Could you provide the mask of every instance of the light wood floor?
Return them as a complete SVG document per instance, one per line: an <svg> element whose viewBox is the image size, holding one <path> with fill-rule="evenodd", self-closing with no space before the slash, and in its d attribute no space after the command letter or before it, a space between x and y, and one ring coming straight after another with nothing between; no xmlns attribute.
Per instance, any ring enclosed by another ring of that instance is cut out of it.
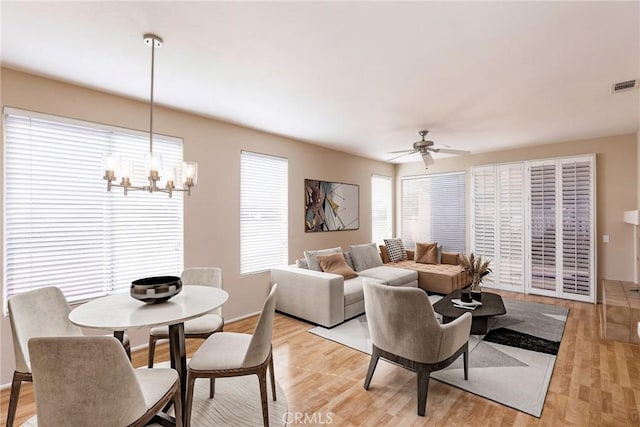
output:
<svg viewBox="0 0 640 427"><path fill-rule="evenodd" d="M434 380L430 382L426 417L416 415L416 383L415 374L385 362L380 361L369 392L362 388L370 356L306 332L312 325L281 315L276 316L273 340L276 377L286 394L291 415L298 418L300 426L306 420L306 425L365 426L459 426L525 426L533 425L558 426L640 426L640 346L601 339L601 306L540 297L504 293L508 297L555 304L571 309L542 415L539 419L465 392ZM31 384L24 384L22 389L16 422L20 423L36 413ZM252 332L256 317L225 325L225 331ZM133 353L134 366L145 366L147 354L144 350ZM5 424L9 390L1 392L2 425ZM156 352L156 360L169 360L166 345L161 345ZM188 341L189 354L199 345L200 341Z"/></svg>

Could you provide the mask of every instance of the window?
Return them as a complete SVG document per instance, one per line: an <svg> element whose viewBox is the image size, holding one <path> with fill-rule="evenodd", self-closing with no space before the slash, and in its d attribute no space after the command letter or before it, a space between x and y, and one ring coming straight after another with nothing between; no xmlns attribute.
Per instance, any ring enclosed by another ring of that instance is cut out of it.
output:
<svg viewBox="0 0 640 427"><path fill-rule="evenodd" d="M136 163L133 182L144 182L144 155L148 150L148 134L12 109L5 109L4 230L5 255L3 263L5 305L8 298L15 294L45 286L58 286L69 301L78 301L127 290L133 280L154 275L179 275L183 268L183 201L181 192L172 196L131 191L126 197L116 189L107 193L103 174L102 157L107 152L119 152ZM182 164L182 140L157 135L154 139L154 150L161 154L167 164Z"/></svg>
<svg viewBox="0 0 640 427"><path fill-rule="evenodd" d="M416 242L436 242L442 244L444 251L465 252L466 242L465 183L465 173L460 171L455 173L437 174L402 179L402 238L407 248L414 248Z"/></svg>
<svg viewBox="0 0 640 427"><path fill-rule="evenodd" d="M240 216L241 238L241 256L240 265L241 275L266 271L275 266L288 264L288 160L283 158L243 151L241 155L241 197Z"/></svg>
<svg viewBox="0 0 640 427"><path fill-rule="evenodd" d="M392 238L392 181L390 177L372 175L371 188L372 220L372 241L383 246L385 238Z"/></svg>

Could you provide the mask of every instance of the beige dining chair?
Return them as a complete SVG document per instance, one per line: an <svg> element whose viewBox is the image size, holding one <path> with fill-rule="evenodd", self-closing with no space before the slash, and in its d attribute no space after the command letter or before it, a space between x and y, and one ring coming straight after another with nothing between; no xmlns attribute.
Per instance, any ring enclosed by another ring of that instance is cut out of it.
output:
<svg viewBox="0 0 640 427"><path fill-rule="evenodd" d="M7 427L13 427L22 381L32 382L32 378L28 345L29 339L35 337L83 336L82 329L70 322L68 317L71 310L60 288L50 286L26 292L12 296L8 301L8 306L13 342L15 364L16 368L14 372L7 415ZM125 334L124 344L128 355L130 356L129 339Z"/></svg>
<svg viewBox="0 0 640 427"><path fill-rule="evenodd" d="M47 337L30 339L28 344L34 383L38 427L95 426L144 426L169 403L173 401L176 426L182 426L182 403L180 391L180 380L177 372L173 369L134 369L121 344L116 338L103 336L83 336L79 337Z"/></svg>
<svg viewBox="0 0 640 427"><path fill-rule="evenodd" d="M449 323L441 325L436 318L433 308L425 291L417 288L385 286L365 280L363 285L365 308L372 344L372 354L364 385L364 389L369 389L372 377L380 357L417 372L418 415L425 416L430 372L450 366L462 353L463 357L464 379L468 380L468 343L472 318L470 313L465 313L460 317Z"/></svg>
<svg viewBox="0 0 640 427"><path fill-rule="evenodd" d="M185 338L195 338L206 339L212 334L223 330L224 322L221 306L200 317L184 322L184 334ZM184 286L195 285L212 286L223 290L222 269L215 267L195 267L185 269L181 276L181 281ZM169 339L169 329L167 325L151 328L149 339L148 360L148 367L152 368L154 364L155 347L158 340Z"/></svg>
<svg viewBox="0 0 640 427"><path fill-rule="evenodd" d="M195 353L188 364L187 393L185 408L185 426L190 426L195 380L199 378L210 378L210 398L214 398L215 388L215 378L241 376L254 374L258 375L264 427L269 427L269 422L267 400L267 368L270 372L270 376L273 400L276 401L276 391L271 342L276 296L277 285L274 283L263 305L261 313L252 335L248 334L227 332L219 332L209 337Z"/></svg>

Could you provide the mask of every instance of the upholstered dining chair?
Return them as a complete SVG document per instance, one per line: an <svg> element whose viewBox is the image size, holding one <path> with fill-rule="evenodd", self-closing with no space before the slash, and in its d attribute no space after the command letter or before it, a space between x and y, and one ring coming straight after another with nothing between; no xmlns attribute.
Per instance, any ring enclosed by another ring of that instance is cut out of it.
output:
<svg viewBox="0 0 640 427"><path fill-rule="evenodd" d="M276 391L271 342L273 322L275 310L277 284L273 284L269 294L265 301L259 318L255 327L253 335L240 333L220 332L209 337L195 353L188 364L187 394L185 408L185 427L190 426L195 380L199 378L210 378L210 398L214 398L215 386L215 378L240 376L256 374L259 380L260 394L262 407L263 423L265 427L269 426L267 399L267 368L270 372L270 376L273 400L276 401Z"/></svg>
<svg viewBox="0 0 640 427"><path fill-rule="evenodd" d="M383 286L366 280L363 285L366 316L373 346L370 362L364 385L364 389L369 389L372 377L380 357L417 372L418 415L425 416L430 372L447 367L463 353L464 378L468 380L468 343L472 319L470 313L465 313L460 317L449 323L441 325L436 318L433 308L425 291L418 288Z"/></svg>
<svg viewBox="0 0 640 427"><path fill-rule="evenodd" d="M144 426L169 403L173 401L176 426L182 426L182 403L180 391L180 381L177 371L173 369L134 369L119 341L115 337L99 336L83 336L79 337L43 337L30 339L28 344L34 381L37 423L39 427L58 427L87 425L96 426Z"/></svg>
<svg viewBox="0 0 640 427"><path fill-rule="evenodd" d="M83 336L81 328L70 322L68 317L71 310L60 288L50 286L22 293L11 297L8 301L8 308L13 339L14 355L16 368L14 372L7 416L7 427L13 427L22 381L32 382L28 342L30 338L37 337ZM125 334L124 344L128 355L130 356L129 339Z"/></svg>
<svg viewBox="0 0 640 427"><path fill-rule="evenodd" d="M206 339L215 332L219 332L223 330L224 323L222 306L206 314L195 319L184 322L184 334L185 338L195 338ZM195 267L185 269L182 274L181 279L183 285L197 285L210 286L223 289L222 269L215 267ZM150 332L148 354L148 367L153 368L156 342L163 339L169 339L169 330L167 325L152 328Z"/></svg>

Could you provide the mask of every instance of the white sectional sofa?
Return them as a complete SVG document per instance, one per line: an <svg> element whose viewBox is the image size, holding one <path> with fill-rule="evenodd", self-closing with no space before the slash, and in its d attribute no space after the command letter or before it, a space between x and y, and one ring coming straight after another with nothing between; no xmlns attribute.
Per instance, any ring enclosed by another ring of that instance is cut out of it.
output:
<svg viewBox="0 0 640 427"><path fill-rule="evenodd" d="M278 297L276 305L277 311L326 327L333 327L364 312L363 279L390 286L403 286L418 287L418 272L383 265L376 244L349 246L350 251L343 254L347 263L359 276L347 280L341 275L321 271L315 257L319 254L342 253L341 248L318 251L305 251L305 259L299 259L295 265L273 268L271 272L271 283L278 283Z"/></svg>

